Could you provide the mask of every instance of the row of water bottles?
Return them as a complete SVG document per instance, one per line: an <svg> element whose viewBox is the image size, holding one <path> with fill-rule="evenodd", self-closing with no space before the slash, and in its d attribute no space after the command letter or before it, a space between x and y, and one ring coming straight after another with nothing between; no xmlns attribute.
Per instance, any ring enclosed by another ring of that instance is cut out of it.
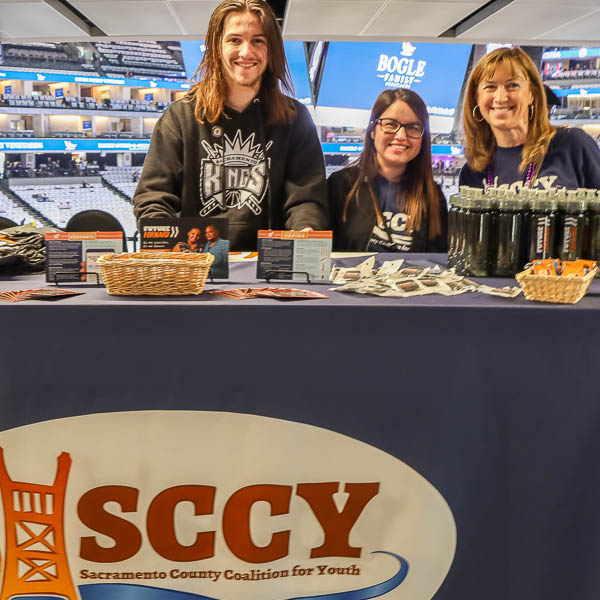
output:
<svg viewBox="0 0 600 600"><path fill-rule="evenodd" d="M458 193L450 197L449 222L449 243L448 262L460 275L512 277L534 259L557 258L562 260L591 259L600 259L600 191L593 189L566 190L562 189L541 190L524 188L517 192L489 186L486 190L461 186Z"/></svg>

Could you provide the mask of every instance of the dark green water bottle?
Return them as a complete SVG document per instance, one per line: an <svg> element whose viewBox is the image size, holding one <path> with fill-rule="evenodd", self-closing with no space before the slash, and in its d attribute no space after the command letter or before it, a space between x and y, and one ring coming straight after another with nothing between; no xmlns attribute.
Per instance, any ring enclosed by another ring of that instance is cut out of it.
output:
<svg viewBox="0 0 600 600"><path fill-rule="evenodd" d="M525 231L525 219L527 203L515 193L510 191L498 196L497 227L497 251L495 264L494 275L501 277L512 277L523 267L524 263L526 239L524 235Z"/></svg>
<svg viewBox="0 0 600 600"><path fill-rule="evenodd" d="M469 239L466 257L466 273L476 276L487 276L491 274L492 270L491 266L494 247L494 233L495 219L493 199L489 194L476 193L471 203L471 212L467 229L467 234Z"/></svg>
<svg viewBox="0 0 600 600"><path fill-rule="evenodd" d="M589 231L589 249L588 258L594 260L600 260L600 191L594 190L593 197L588 191L588 204L590 220Z"/></svg>
<svg viewBox="0 0 600 600"><path fill-rule="evenodd" d="M587 205L586 191L567 190L566 199L562 199L559 203L560 212L557 241L558 257L562 260L576 260L580 258L584 258L584 246L587 214L586 216Z"/></svg>
<svg viewBox="0 0 600 600"><path fill-rule="evenodd" d="M555 246L557 222L557 214L558 200L556 194L549 194L544 190L539 190L536 196L531 202L529 217L529 238L527 262L539 259L554 258L556 250Z"/></svg>

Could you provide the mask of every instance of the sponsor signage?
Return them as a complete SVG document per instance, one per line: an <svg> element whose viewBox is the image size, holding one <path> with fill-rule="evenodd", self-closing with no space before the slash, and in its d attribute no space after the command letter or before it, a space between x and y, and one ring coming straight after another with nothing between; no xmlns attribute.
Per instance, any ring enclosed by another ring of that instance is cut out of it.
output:
<svg viewBox="0 0 600 600"><path fill-rule="evenodd" d="M9 152L137 152L147 153L150 145L150 140L121 140L87 139L73 138L69 139L33 138L16 139L12 138L0 138L0 151ZM363 144L321 143L323 153L359 154L363 149ZM432 145L432 154L463 155L463 146L438 145ZM211 177L210 181L221 181L212 171L206 175ZM83 129L89 129L91 125L86 125L87 122L83 122ZM260 173L261 163L257 163L259 171L257 177ZM203 180L206 186L209 179ZM204 167L203 173L208 173Z"/></svg>
<svg viewBox="0 0 600 600"><path fill-rule="evenodd" d="M600 48L575 48L577 49L547 51L542 54L542 60L555 60L575 58L585 58L600 57Z"/></svg>
<svg viewBox="0 0 600 600"><path fill-rule="evenodd" d="M600 87L593 88L579 88L557 89L552 90L557 97L583 96L592 95L600 95Z"/></svg>
<svg viewBox="0 0 600 600"><path fill-rule="evenodd" d="M68 82L99 85L112 85L147 88L150 87L154 88L186 90L191 87L189 83L184 83L160 80L139 79L125 78L112 78L49 72L39 73L27 71L0 70L0 78L5 79L36 81L61 82Z"/></svg>
<svg viewBox="0 0 600 600"><path fill-rule="evenodd" d="M0 138L0 151L9 152L114 152L147 152L150 144L150 140L119 140L87 139L73 138L69 139L37 138L18 139Z"/></svg>
<svg viewBox="0 0 600 600"><path fill-rule="evenodd" d="M362 152L364 147L362 143L358 144L322 143L322 148L324 153L344 154L358 154ZM433 144L431 147L431 151L432 155L444 155L461 156L464 154L462 145L439 145Z"/></svg>
<svg viewBox="0 0 600 600"><path fill-rule="evenodd" d="M258 416L219 412L143 411L74 417L29 425L0 433L1 545L3 549L0 598L36 596L82 600L263 599L325 599L354 600L379 597L400 600L430 600L442 584L452 564L456 546L456 528L450 508L435 487L402 461L376 448L334 432L297 423Z"/></svg>
<svg viewBox="0 0 600 600"><path fill-rule="evenodd" d="M329 48L318 100L318 106L337 107L370 110L376 98L383 90L399 88L411 89L420 95L428 106L429 115L454 118L458 99L472 45L460 44L413 44L409 42L395 43L331 42Z"/></svg>

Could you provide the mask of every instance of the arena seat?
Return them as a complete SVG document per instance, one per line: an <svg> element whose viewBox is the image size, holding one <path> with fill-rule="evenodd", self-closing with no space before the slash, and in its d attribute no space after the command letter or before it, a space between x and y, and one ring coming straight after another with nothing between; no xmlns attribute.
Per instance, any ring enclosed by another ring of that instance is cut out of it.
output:
<svg viewBox="0 0 600 600"><path fill-rule="evenodd" d="M0 230L9 228L17 226L17 223L13 221L10 219L4 217L0 217Z"/></svg>
<svg viewBox="0 0 600 600"><path fill-rule="evenodd" d="M123 252L127 251L126 233L119 220L111 214L101 210L84 210L71 217L66 226L65 230L68 232L84 232L119 231L123 233Z"/></svg>

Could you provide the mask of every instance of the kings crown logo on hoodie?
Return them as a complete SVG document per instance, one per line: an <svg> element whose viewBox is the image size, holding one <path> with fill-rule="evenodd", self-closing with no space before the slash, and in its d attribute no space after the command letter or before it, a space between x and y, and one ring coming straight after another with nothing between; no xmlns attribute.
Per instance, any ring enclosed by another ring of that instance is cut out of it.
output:
<svg viewBox="0 0 600 600"><path fill-rule="evenodd" d="M199 212L200 216L206 216L217 210L249 208L254 215L260 215L263 209L262 204L268 185L268 160L265 156L265 151L269 149L273 142L269 141L264 150L260 143L255 143L255 133L244 140L239 129L232 140L225 133L222 139L212 145L204 139L202 145L207 155L201 162L200 183L200 194L202 206Z"/></svg>

